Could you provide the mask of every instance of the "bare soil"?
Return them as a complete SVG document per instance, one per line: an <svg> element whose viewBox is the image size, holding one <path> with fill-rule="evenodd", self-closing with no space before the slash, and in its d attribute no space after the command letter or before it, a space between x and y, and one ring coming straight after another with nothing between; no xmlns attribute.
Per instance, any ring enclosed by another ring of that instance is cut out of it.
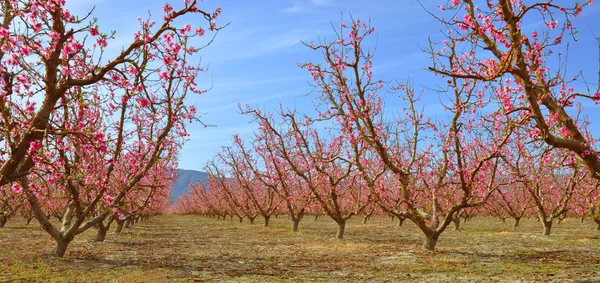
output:
<svg viewBox="0 0 600 283"><path fill-rule="evenodd" d="M353 219L347 224L345 240L335 240L336 224L325 216L315 221L308 215L300 224L300 233L291 232L292 221L284 216L271 219L271 227L265 228L259 219L253 224L191 216L163 215L138 224L120 234L109 233L105 242L93 242L96 231L93 229L79 236L70 246L64 258L55 258L49 255L54 246L53 240L34 223L26 227L22 219L12 219L0 232L0 282L275 282L279 281L316 282L600 282L600 232L592 222L581 223L575 219L567 219L560 224L555 224L551 236L542 236L542 225L534 220L521 220L521 227L513 228L512 223L481 217L462 224L461 231L448 230L440 236L436 253L422 250L423 235L408 219L401 228L388 218L374 217L366 224L361 224L362 219Z"/></svg>

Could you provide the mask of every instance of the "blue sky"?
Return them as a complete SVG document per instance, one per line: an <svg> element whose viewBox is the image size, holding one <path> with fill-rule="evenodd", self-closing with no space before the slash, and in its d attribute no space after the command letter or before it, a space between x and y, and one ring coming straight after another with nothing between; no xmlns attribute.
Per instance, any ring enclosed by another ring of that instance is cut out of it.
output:
<svg viewBox="0 0 600 283"><path fill-rule="evenodd" d="M375 1L353 0L277 0L255 1L238 0L220 1L205 0L198 7L211 11L220 6L224 10L218 22L231 24L219 33L212 45L201 51L201 63L210 65L208 72L197 79L208 88L212 82L213 89L204 95L192 97L188 100L204 113L202 120L217 127L205 128L199 125L190 125L189 130L191 140L184 146L180 159L180 168L201 170L204 164L224 145L229 145L233 134L249 135L253 128L247 117L238 114L237 103L247 104L267 110L276 110L278 103L301 110L311 107L311 102L304 95L310 91L310 74L296 65L300 62L319 59L320 53L312 51L301 44L300 40L309 42L320 38L333 39L332 23L336 25L343 19L349 21L349 12L354 18L370 19L377 32L377 48L374 63L374 77L386 80L396 79L403 81L411 77L417 86L435 87L432 74L424 70L430 65L430 59L420 48L427 46L430 35L438 38L443 27L420 6L417 1L379 0ZM72 13L82 15L95 6L94 16L98 18L102 31L117 30L116 39L110 42L109 46L115 54L120 50L120 46L130 41L138 26L137 17L147 17L149 10L156 18L162 15L161 7L166 0L71 0L66 3ZM590 29L600 36L600 3L596 3L583 12L574 25L580 29L580 41L570 47L569 70L573 74L583 68L587 79L596 82L598 69L598 44L591 34ZM441 115L442 108L438 103L437 94L425 92L424 103L429 116ZM447 1L428 0L426 5L434 11ZM587 107L590 117L598 117L599 106ZM182 6L183 0L169 1L176 8ZM193 24L205 24L202 20L187 18ZM393 98L388 98L389 107L394 107ZM531 23L531 28L544 23ZM575 1L559 1L569 3Z"/></svg>

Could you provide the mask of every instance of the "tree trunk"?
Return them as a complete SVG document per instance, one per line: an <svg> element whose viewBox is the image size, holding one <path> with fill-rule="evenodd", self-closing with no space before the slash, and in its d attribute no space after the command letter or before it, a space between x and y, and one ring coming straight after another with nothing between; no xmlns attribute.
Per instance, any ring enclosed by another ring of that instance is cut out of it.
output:
<svg viewBox="0 0 600 283"><path fill-rule="evenodd" d="M300 221L300 218L296 219L294 219L293 222L293 232L298 232L299 225Z"/></svg>
<svg viewBox="0 0 600 283"><path fill-rule="evenodd" d="M597 225L597 226L596 230L600 231L600 218L595 218L594 221Z"/></svg>
<svg viewBox="0 0 600 283"><path fill-rule="evenodd" d="M317 221L319 216L319 214L315 214L314 221Z"/></svg>
<svg viewBox="0 0 600 283"><path fill-rule="evenodd" d="M3 216L1 217L0 218L0 228L3 228L8 220L8 218L4 216Z"/></svg>
<svg viewBox="0 0 600 283"><path fill-rule="evenodd" d="M521 217L515 217L514 220L513 227L518 227L520 222Z"/></svg>
<svg viewBox="0 0 600 283"><path fill-rule="evenodd" d="M239 223L242 223L243 219L243 217L239 217L238 215Z"/></svg>
<svg viewBox="0 0 600 283"><path fill-rule="evenodd" d="M26 223L26 225L29 225L34 218L35 217L29 217L25 220L27 220Z"/></svg>
<svg viewBox="0 0 600 283"><path fill-rule="evenodd" d="M95 241L99 242L103 242L105 239L108 229L108 227L103 225L103 223L99 223L101 224L97 225L97 234L95 240Z"/></svg>
<svg viewBox="0 0 600 283"><path fill-rule="evenodd" d="M346 222L344 219L343 221L341 221L337 222L338 226L338 229L336 234L336 238L341 239L345 238L344 237L344 234Z"/></svg>
<svg viewBox="0 0 600 283"><path fill-rule="evenodd" d="M454 219L453 217L454 228L455 231L459 231L460 230L460 226L461 220L460 222L460 217L455 217Z"/></svg>
<svg viewBox="0 0 600 283"><path fill-rule="evenodd" d="M115 231L115 234L117 234L121 233L125 222L124 220L116 220L117 222L117 227Z"/></svg>
<svg viewBox="0 0 600 283"><path fill-rule="evenodd" d="M547 236L549 236L551 233L552 223L554 222L550 221L543 221L544 230L544 234L542 235Z"/></svg>
<svg viewBox="0 0 600 283"><path fill-rule="evenodd" d="M55 239L57 243L57 245L53 252L53 255L57 257L63 257L71 240L65 239L61 235L59 239Z"/></svg>
<svg viewBox="0 0 600 283"><path fill-rule="evenodd" d="M402 226L406 218L404 217L400 217L398 218L398 222L397 226L400 227Z"/></svg>
<svg viewBox="0 0 600 283"><path fill-rule="evenodd" d="M366 224L369 217L369 215L365 215L363 219L362 224Z"/></svg>
<svg viewBox="0 0 600 283"><path fill-rule="evenodd" d="M433 232L429 234L426 234L426 238L423 247L428 250L433 251L434 251L440 234Z"/></svg>
<svg viewBox="0 0 600 283"><path fill-rule="evenodd" d="M269 227L269 224L270 216L263 216L264 218L264 227Z"/></svg>
<svg viewBox="0 0 600 283"><path fill-rule="evenodd" d="M254 224L254 221L256 217L249 217L250 223L251 225Z"/></svg>

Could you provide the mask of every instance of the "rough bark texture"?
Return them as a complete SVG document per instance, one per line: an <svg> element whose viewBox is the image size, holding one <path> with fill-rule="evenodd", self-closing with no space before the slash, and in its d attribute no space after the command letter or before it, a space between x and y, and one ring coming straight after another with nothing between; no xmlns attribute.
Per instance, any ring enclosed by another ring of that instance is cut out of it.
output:
<svg viewBox="0 0 600 283"><path fill-rule="evenodd" d="M433 251L434 251L439 237L439 234L434 232L435 233L426 234L426 238L423 247L428 250Z"/></svg>
<svg viewBox="0 0 600 283"><path fill-rule="evenodd" d="M103 242L105 240L108 229L108 228L103 225L98 225L98 229L97 234L95 240L95 241L99 242Z"/></svg>
<svg viewBox="0 0 600 283"><path fill-rule="evenodd" d="M341 239L345 238L344 237L344 233L345 229L346 221L339 221L338 223L337 221L338 227L338 229L336 234L336 238Z"/></svg>
<svg viewBox="0 0 600 283"><path fill-rule="evenodd" d="M121 233L125 222L124 220L116 220L117 222L117 227L115 231L115 234Z"/></svg>
<svg viewBox="0 0 600 283"><path fill-rule="evenodd" d="M551 234L552 222L553 221L543 221L544 231L543 235L548 236Z"/></svg>
<svg viewBox="0 0 600 283"><path fill-rule="evenodd" d="M57 245L53 252L53 255L59 257L63 257L66 251L68 246L72 239L66 239L62 237L56 239Z"/></svg>

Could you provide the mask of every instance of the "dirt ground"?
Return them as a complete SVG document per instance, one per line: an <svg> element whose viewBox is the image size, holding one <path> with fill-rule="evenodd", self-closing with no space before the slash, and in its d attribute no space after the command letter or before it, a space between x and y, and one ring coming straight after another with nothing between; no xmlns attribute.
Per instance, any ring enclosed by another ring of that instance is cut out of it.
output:
<svg viewBox="0 0 600 283"><path fill-rule="evenodd" d="M0 282L276 282L280 281L311 282L492 282L600 282L600 233L591 222L580 223L574 219L567 219L553 228L553 233L550 237L541 236L542 226L534 220L524 220L518 229L492 218L475 218L461 227L461 231L448 230L441 236L435 254L421 249L423 236L408 219L401 228L388 218L374 217L365 225L357 218L348 223L344 240L334 239L336 225L325 216L317 219L307 216L300 224L300 233L291 232L291 221L284 216L272 220L270 228L265 228L258 218L253 226L246 222L242 223L191 216L163 215L138 224L120 234L109 233L105 242L94 242L95 230L91 230L79 236L70 246L64 259L48 256L55 243L35 224L26 226L21 219L12 219L5 228L0 229Z"/></svg>

